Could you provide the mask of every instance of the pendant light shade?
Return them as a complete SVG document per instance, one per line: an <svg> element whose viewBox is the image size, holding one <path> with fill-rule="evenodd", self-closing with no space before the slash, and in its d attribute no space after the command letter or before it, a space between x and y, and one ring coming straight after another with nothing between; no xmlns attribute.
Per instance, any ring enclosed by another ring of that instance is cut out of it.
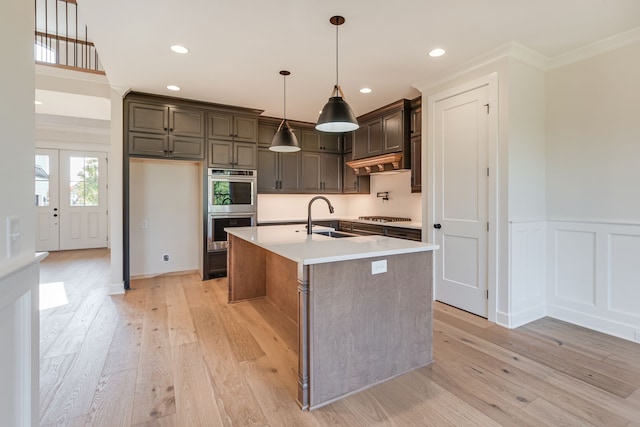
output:
<svg viewBox="0 0 640 427"><path fill-rule="evenodd" d="M344 96L338 82L338 27L346 21L343 16L333 16L330 20L331 24L336 25L336 83L333 90L332 95L327 103L322 110L318 119L316 126L317 130L325 132L334 132L339 133L353 131L359 128L356 117L350 107L343 98Z"/></svg>
<svg viewBox="0 0 640 427"><path fill-rule="evenodd" d="M283 70L279 72L283 76L284 98L284 102L283 119L278 128L272 140L269 150L279 152L295 152L300 150L300 146L294 133L286 119L286 76L291 74L289 71Z"/></svg>

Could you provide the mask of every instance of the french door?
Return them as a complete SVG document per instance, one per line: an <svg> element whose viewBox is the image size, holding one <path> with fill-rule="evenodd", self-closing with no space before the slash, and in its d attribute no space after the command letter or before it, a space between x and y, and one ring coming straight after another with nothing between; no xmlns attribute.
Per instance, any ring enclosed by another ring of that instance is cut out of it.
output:
<svg viewBox="0 0 640 427"><path fill-rule="evenodd" d="M35 160L36 245L36 251L49 251L106 247L108 234L107 225L107 155L103 152L37 149Z"/></svg>

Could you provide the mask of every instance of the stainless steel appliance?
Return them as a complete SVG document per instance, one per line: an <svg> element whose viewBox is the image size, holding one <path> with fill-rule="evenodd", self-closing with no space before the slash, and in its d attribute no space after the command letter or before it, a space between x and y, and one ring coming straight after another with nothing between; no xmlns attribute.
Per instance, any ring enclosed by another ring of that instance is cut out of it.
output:
<svg viewBox="0 0 640 427"><path fill-rule="evenodd" d="M208 210L207 241L209 272L209 278L215 277L226 276L227 272L227 233L223 230L228 227L254 226L256 222L257 210L257 175L255 170L208 169Z"/></svg>
<svg viewBox="0 0 640 427"><path fill-rule="evenodd" d="M215 169L211 168L208 172L208 209L209 213L219 213L223 214L236 213L255 213L257 210L257 174L255 170L241 170Z"/></svg>
<svg viewBox="0 0 640 427"><path fill-rule="evenodd" d="M361 216L357 219L368 221L379 222L383 223L394 222L410 222L411 218L398 217L384 216Z"/></svg>

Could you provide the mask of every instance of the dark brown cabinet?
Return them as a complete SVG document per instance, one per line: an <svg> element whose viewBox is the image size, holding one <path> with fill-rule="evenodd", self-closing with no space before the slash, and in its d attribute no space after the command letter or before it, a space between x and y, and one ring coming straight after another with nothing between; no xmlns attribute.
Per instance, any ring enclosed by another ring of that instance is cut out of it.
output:
<svg viewBox="0 0 640 427"><path fill-rule="evenodd" d="M300 152L286 153L280 153L272 151L267 148L259 147L258 152L258 193L298 193L302 191L302 157Z"/></svg>
<svg viewBox="0 0 640 427"><path fill-rule="evenodd" d="M422 175L421 171L422 167L422 138L421 134L422 126L422 115L421 98L419 97L411 101L411 191L414 193L421 192L421 187Z"/></svg>
<svg viewBox="0 0 640 427"><path fill-rule="evenodd" d="M354 170L346 164L352 160L352 152L345 152L343 159L343 193L368 194L370 193L370 176L366 175L356 175ZM345 135L345 148L352 146L347 141L351 140L350 135Z"/></svg>
<svg viewBox="0 0 640 427"><path fill-rule="evenodd" d="M373 224L354 221L339 221L338 230L360 235L383 235L389 237L398 238L416 241L421 241L421 229L382 225Z"/></svg>
<svg viewBox="0 0 640 427"><path fill-rule="evenodd" d="M258 134L258 121L257 117L245 115L241 115L230 113L214 111L208 113L208 123L209 127L208 134L209 139L238 141L243 142L257 142Z"/></svg>
<svg viewBox="0 0 640 427"><path fill-rule="evenodd" d="M353 133L353 160L359 160L391 153L403 153L403 158L401 168L409 168L410 146L409 142L410 134L410 101L404 99L359 117L360 128Z"/></svg>
<svg viewBox="0 0 640 427"><path fill-rule="evenodd" d="M320 132L315 130L305 129L304 128L300 130L299 137L302 151L315 151L335 153L340 154L341 152L341 134Z"/></svg>
<svg viewBox="0 0 640 427"><path fill-rule="evenodd" d="M342 155L324 153L302 152L303 188L303 192L316 193L320 192L325 193L342 193Z"/></svg>
<svg viewBox="0 0 640 427"><path fill-rule="evenodd" d="M159 104L150 104L138 102L128 102L128 154L137 156L184 159L204 159L205 147L204 141L205 131L204 111L200 110Z"/></svg>
<svg viewBox="0 0 640 427"><path fill-rule="evenodd" d="M254 143L248 143L233 141L223 141L215 140L209 142L209 166L212 167L230 169L248 169L252 170L257 168L257 145Z"/></svg>

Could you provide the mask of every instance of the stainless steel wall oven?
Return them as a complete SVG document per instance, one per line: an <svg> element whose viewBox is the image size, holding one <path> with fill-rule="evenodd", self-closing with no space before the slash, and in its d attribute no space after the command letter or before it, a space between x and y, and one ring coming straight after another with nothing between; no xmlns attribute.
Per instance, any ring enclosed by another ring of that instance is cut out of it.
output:
<svg viewBox="0 0 640 427"><path fill-rule="evenodd" d="M257 175L255 170L208 169L208 210L207 243L209 266L209 278L227 276L227 234L223 228L231 227L254 226L256 222L257 210Z"/></svg>

